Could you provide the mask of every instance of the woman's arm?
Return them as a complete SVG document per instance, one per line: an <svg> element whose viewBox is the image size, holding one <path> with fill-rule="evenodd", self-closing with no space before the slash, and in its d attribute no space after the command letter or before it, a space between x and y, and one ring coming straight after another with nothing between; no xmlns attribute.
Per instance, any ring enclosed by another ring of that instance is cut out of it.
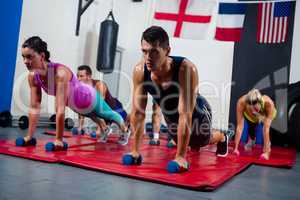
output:
<svg viewBox="0 0 300 200"><path fill-rule="evenodd" d="M245 104L244 97L242 97L238 100L236 108L236 116L237 124L235 138L235 144L234 151L237 151L240 141L244 126L244 120L243 113L245 108Z"/></svg>
<svg viewBox="0 0 300 200"><path fill-rule="evenodd" d="M29 118L29 127L27 135L28 138L26 139L30 140L32 137L36 129L36 125L38 120L39 120L40 109L42 96L41 93L41 88L37 86L36 85L34 82L34 73L29 73L28 78L28 80L30 88L30 99Z"/></svg>
<svg viewBox="0 0 300 200"><path fill-rule="evenodd" d="M69 81L72 75L69 71L62 67L58 68L57 67L56 78L55 76L56 88L56 96L55 100L56 106L56 140L62 141L64 128L65 110L67 100Z"/></svg>

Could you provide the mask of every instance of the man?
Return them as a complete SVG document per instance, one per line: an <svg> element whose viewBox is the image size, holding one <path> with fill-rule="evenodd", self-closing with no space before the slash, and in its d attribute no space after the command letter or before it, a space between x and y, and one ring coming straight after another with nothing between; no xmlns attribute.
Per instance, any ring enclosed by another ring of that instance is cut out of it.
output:
<svg viewBox="0 0 300 200"><path fill-rule="evenodd" d="M168 36L163 28L156 26L152 26L144 31L141 40L141 49L143 53L143 60L135 66L133 73L133 82L134 86L131 119L131 129L134 135L134 141L131 152L123 157L124 164L139 164L141 159L140 152L140 143L144 130L145 110L147 102L147 93L151 94L154 100L160 107L165 119L170 133L177 145L177 151L174 160L168 163L168 172L179 172L187 170L189 165L186 159L186 155L189 145L192 150L199 151L200 147L214 143L218 143L217 155L225 157L227 155L228 137L224 134L220 132L212 131L211 124L211 112L210 107L206 100L198 94L198 73L195 65L190 61L182 57L169 57L170 49Z"/></svg>
<svg viewBox="0 0 300 200"><path fill-rule="evenodd" d="M263 137L263 152L260 157L262 159L268 160L270 156L271 150L270 134L269 132L272 121L276 116L277 111L271 98L265 95L261 95L260 91L256 89L252 89L246 94L239 98L237 105L237 124L235 140L235 147L233 152L237 155L239 155L239 151L238 149L242 133L244 133L246 137L245 140L249 142L245 146L246 149L249 149L254 141L255 139L257 143L258 138L256 138L257 133L255 134L259 129L256 128L260 125L264 126L263 127L262 135ZM248 126L248 130L242 131L247 127L244 127L244 121ZM248 141L248 134L250 139Z"/></svg>
<svg viewBox="0 0 300 200"><path fill-rule="evenodd" d="M77 70L77 74L78 80L90 85L92 85L102 96L102 97L109 106L115 111L121 115L124 120L124 121L128 121L126 112L123 108L121 103L115 98L111 95L106 84L100 80L96 80L92 79L92 71L90 67L86 65L80 65ZM101 123L100 122L101 126L97 126L97 130L96 133L97 135L101 135L100 140L102 142L106 142L108 137L111 132L111 131L107 126L106 122L102 119L100 119ZM83 130L84 122L84 116L80 115L79 116L79 126L78 130L80 131ZM128 144L129 134L121 137L119 142Z"/></svg>

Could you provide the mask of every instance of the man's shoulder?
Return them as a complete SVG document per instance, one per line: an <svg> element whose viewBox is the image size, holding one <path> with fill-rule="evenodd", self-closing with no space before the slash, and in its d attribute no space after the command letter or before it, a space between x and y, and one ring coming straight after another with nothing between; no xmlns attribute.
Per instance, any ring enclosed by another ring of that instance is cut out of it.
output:
<svg viewBox="0 0 300 200"><path fill-rule="evenodd" d="M145 62L143 61L141 61L137 63L134 67L134 71L141 72L141 71L144 72Z"/></svg>
<svg viewBox="0 0 300 200"><path fill-rule="evenodd" d="M188 71L194 73L198 73L197 70L196 65L192 62L186 58L184 56L183 59L181 63L179 68L180 72L184 72Z"/></svg>
<svg viewBox="0 0 300 200"><path fill-rule="evenodd" d="M133 71L133 75L134 79L142 80L144 77L144 67L145 63L142 61L141 61L135 65Z"/></svg>
<svg viewBox="0 0 300 200"><path fill-rule="evenodd" d="M92 79L93 84L94 83L97 83L101 81L97 79Z"/></svg>
<svg viewBox="0 0 300 200"><path fill-rule="evenodd" d="M103 81L95 79L92 79L92 82L94 86L98 86L105 85L107 84Z"/></svg>

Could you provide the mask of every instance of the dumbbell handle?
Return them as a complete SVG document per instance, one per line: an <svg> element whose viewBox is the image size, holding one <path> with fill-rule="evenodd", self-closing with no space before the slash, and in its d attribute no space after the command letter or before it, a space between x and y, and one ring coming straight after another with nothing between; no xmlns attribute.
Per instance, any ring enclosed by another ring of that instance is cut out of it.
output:
<svg viewBox="0 0 300 200"><path fill-rule="evenodd" d="M57 124L55 122L51 122L49 121L50 122L44 121L37 121L37 124ZM18 121L18 119L13 119L12 122L25 123L22 121Z"/></svg>
<svg viewBox="0 0 300 200"><path fill-rule="evenodd" d="M37 125L41 125L45 124L48 125L56 124L56 122L48 121L37 121ZM23 124L27 127L25 128L28 128L28 117L27 118L27 123L26 121L22 121L20 118L18 121L18 125ZM18 119L13 119L12 122L16 122L17 120ZM67 123L66 121L64 122L65 124L63 125L67 128L66 122ZM66 118L65 120L67 119L69 118ZM27 125L25 125L26 123ZM13 126L13 123L12 124Z"/></svg>
<svg viewBox="0 0 300 200"><path fill-rule="evenodd" d="M56 122L46 121L37 121L37 124L56 124ZM13 119L12 122L16 122L20 119ZM24 122L20 122L18 123L22 123Z"/></svg>
<svg viewBox="0 0 300 200"><path fill-rule="evenodd" d="M37 121L37 124L55 124L57 123L53 122L47 121L49 122L45 121Z"/></svg>

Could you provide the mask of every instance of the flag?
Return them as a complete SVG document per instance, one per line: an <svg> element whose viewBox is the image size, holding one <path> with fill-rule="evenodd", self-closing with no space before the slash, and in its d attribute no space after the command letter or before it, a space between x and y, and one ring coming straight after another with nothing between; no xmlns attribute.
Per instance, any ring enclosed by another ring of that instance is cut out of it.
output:
<svg viewBox="0 0 300 200"><path fill-rule="evenodd" d="M290 15L291 6L291 2L271 2L267 3L260 3L258 6L258 19L257 42L260 43L281 43L286 41L287 32L288 24L288 18Z"/></svg>
<svg viewBox="0 0 300 200"><path fill-rule="evenodd" d="M163 27L167 31L170 36L183 38L188 39L205 39L207 35L208 29L211 21L211 17L213 9L216 4L214 1L208 0L157 0L154 14L152 24L157 25Z"/></svg>
<svg viewBox="0 0 300 200"><path fill-rule="evenodd" d="M246 8L246 4L238 3L220 3L219 6L218 16L215 37L216 40L225 41L232 41L236 42L240 41L241 33L242 31L245 14Z"/></svg>
<svg viewBox="0 0 300 200"><path fill-rule="evenodd" d="M236 103L243 93L245 93L252 88L256 87L257 88L263 89L262 92L271 97L275 102L280 104L284 107L286 107L285 101L286 101L282 92L285 91L289 81L288 77L292 67L291 62L293 40L293 30L297 23L296 16L294 10L295 5L300 2L294 2L291 2L291 11L288 23L288 27L289 31L287 33L286 42L279 45L278 44L272 45L263 45L257 42L257 26L258 3L249 5L248 4L243 27L243 31L241 40L238 45L234 45L233 58L232 62L233 64L232 68L231 81L235 85L232 85L230 93L230 123L236 123ZM276 122L276 126L272 126L277 130L278 124L282 129L286 126L282 117L284 118L284 114L277 118L281 120Z"/></svg>

